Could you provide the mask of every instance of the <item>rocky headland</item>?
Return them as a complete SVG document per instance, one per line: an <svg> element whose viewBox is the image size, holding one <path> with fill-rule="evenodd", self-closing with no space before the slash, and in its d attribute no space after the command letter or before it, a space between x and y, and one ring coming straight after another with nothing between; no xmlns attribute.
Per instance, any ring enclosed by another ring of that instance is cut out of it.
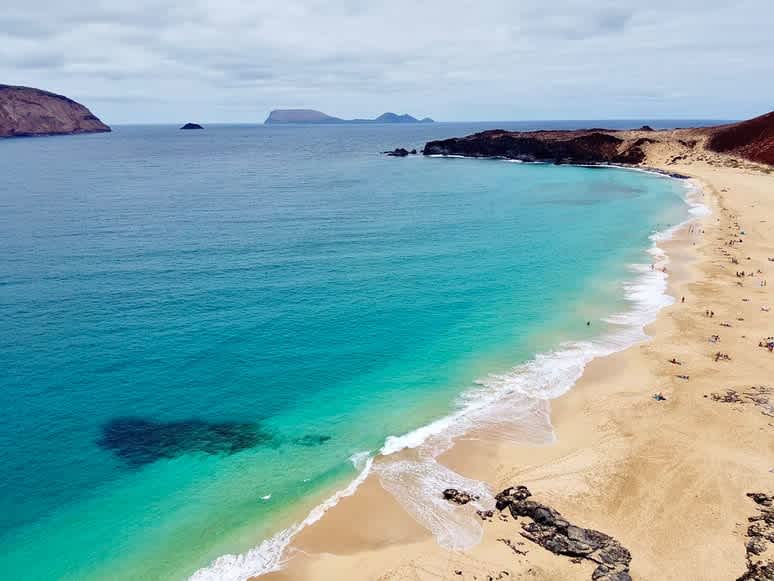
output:
<svg viewBox="0 0 774 581"><path fill-rule="evenodd" d="M774 165L774 111L756 118L738 123L712 127L660 130L645 126L635 130L613 130L597 128L565 131L534 131L520 132L500 130L490 130L463 137L428 142L423 149L424 155L504 158L532 162L587 164L613 164L640 165L653 156L663 158L668 165L709 153L720 153L757 163Z"/></svg>
<svg viewBox="0 0 774 581"><path fill-rule="evenodd" d="M106 132L111 131L110 127L103 123L84 106L64 96L34 88L8 85L0 85L0 137L11 137Z"/></svg>

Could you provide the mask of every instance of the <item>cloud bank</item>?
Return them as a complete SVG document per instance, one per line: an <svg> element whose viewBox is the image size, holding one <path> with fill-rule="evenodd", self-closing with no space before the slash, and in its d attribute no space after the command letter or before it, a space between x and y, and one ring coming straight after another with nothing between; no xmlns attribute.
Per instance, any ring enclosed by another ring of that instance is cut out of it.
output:
<svg viewBox="0 0 774 581"><path fill-rule="evenodd" d="M349 1L287 0L280 3L261 0L136 0L128 4L105 0L81 0L78 4L41 0L14 3L0 12L0 82L33 86L60 92L83 102L108 122L261 122L271 108L311 106L342 117L370 117L389 109L445 120L480 120L643 117L694 117L739 118L774 109L774 5L768 0L743 0L733 3L710 0L654 0L650 2L557 0L549 4L535 0L436 0L369 3Z"/></svg>

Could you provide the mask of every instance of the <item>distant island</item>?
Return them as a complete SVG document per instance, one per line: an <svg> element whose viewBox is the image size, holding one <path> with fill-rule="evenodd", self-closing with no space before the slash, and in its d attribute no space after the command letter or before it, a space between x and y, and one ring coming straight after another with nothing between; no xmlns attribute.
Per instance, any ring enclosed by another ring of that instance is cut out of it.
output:
<svg viewBox="0 0 774 581"><path fill-rule="evenodd" d="M84 106L64 96L35 88L19 86L0 85L0 137L13 137L105 132L111 131L110 127L103 123Z"/></svg>
<svg viewBox="0 0 774 581"><path fill-rule="evenodd" d="M410 115L406 114L399 115L391 112L387 112L373 119L344 119L328 115L320 111L309 109L279 109L271 111L264 123L267 124L369 124L367 123L380 124L433 123L433 119L426 117L422 119L418 119Z"/></svg>
<svg viewBox="0 0 774 581"><path fill-rule="evenodd" d="M204 127L199 124L195 123L191 123L189 122L179 128L182 130L197 130L204 129L202 128Z"/></svg>

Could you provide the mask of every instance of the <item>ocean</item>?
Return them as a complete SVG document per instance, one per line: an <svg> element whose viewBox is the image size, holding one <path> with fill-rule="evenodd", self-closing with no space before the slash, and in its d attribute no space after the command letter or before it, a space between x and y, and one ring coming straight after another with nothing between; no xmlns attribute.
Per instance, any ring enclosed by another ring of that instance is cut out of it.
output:
<svg viewBox="0 0 774 581"><path fill-rule="evenodd" d="M329 126L209 126L203 131L181 131L171 126L120 126L110 134L0 140L0 419L0 576L4 579L239 579L277 567L282 549L297 528L319 516L321 502L334 503L336 491L351 492L376 454L432 444L426 465L384 464L379 475L385 488L397 491L416 475L406 508L447 546L466 546L476 541L476 531L463 522L455 529L422 519L432 502L422 490L457 479L432 460L452 437L482 425L497 426L505 437L549 441L552 436L544 402L570 388L588 360L643 339L642 326L667 302L664 275L648 266L660 257L654 242L692 215L685 181L625 170L424 157L388 158L379 152L494 127L521 129L613 124L594 122ZM660 124L646 120L618 125Z"/></svg>

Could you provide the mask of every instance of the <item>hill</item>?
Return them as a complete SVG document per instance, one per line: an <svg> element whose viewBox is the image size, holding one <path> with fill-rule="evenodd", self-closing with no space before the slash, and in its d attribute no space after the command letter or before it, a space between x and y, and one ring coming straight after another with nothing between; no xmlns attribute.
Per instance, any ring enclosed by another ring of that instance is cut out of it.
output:
<svg viewBox="0 0 774 581"><path fill-rule="evenodd" d="M721 153L731 153L749 160L774 166L774 111L768 113L752 119L733 124L722 126L715 128L710 137L707 144L708 149Z"/></svg>
<svg viewBox="0 0 774 581"><path fill-rule="evenodd" d="M374 119L344 119L337 117L331 116L319 111L310 109L280 109L271 111L264 124L300 123L315 124L357 124L380 123L430 123L434 121L428 117L420 120L410 115L406 114L399 115L391 112L386 112Z"/></svg>
<svg viewBox="0 0 774 581"><path fill-rule="evenodd" d="M720 126L662 130L656 131L647 126L631 130L592 129L520 132L516 131L492 130L461 137L428 142L422 151L426 155L456 155L474 157L497 157L511 159L554 163L647 165L656 161L666 165L672 165L682 160L693 159L711 164L724 163L738 163L735 158L774 166L774 111L747 121Z"/></svg>
<svg viewBox="0 0 774 581"><path fill-rule="evenodd" d="M34 88L8 85L0 85L0 137L10 137L105 132L110 131L110 127L104 124L84 106L64 96Z"/></svg>

